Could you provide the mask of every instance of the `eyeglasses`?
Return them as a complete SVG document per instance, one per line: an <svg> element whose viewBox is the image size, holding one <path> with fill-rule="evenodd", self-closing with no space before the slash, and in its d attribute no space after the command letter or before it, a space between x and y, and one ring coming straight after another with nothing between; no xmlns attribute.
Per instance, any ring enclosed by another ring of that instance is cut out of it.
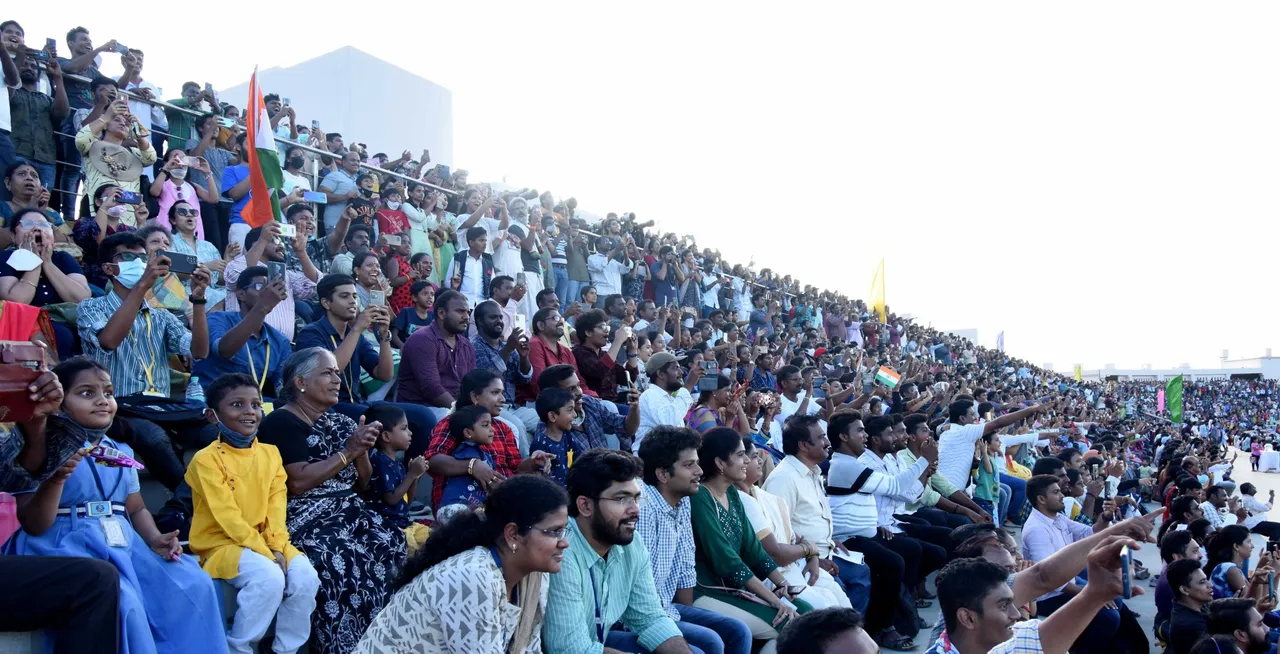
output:
<svg viewBox="0 0 1280 654"><path fill-rule="evenodd" d="M114 260L118 260L124 262L135 261L140 260L144 261L148 258L147 254L131 252L122 252L115 255Z"/></svg>
<svg viewBox="0 0 1280 654"><path fill-rule="evenodd" d="M39 218L24 218L17 223L22 227L28 229L52 229L51 223L46 220Z"/></svg>
<svg viewBox="0 0 1280 654"><path fill-rule="evenodd" d="M545 529L534 527L532 528L556 540L562 540L565 536L568 530L568 526L558 529Z"/></svg>
<svg viewBox="0 0 1280 654"><path fill-rule="evenodd" d="M598 500L615 502L624 508L629 508L638 506L639 500L639 496L625 496L616 498L602 497L595 498Z"/></svg>
<svg viewBox="0 0 1280 654"><path fill-rule="evenodd" d="M266 287L266 283L261 281L257 282L254 282L247 285L243 290L257 290L259 291Z"/></svg>
<svg viewBox="0 0 1280 654"><path fill-rule="evenodd" d="M175 213L180 216L187 216L194 217L199 215L195 209L187 208L180 208L175 209Z"/></svg>

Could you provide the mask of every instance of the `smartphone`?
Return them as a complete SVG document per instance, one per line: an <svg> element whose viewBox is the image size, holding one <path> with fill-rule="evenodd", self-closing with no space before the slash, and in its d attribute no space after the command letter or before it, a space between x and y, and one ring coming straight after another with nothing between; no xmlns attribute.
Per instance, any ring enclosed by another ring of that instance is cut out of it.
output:
<svg viewBox="0 0 1280 654"><path fill-rule="evenodd" d="M57 41L53 38L46 38L45 43L44 50L50 53L56 54Z"/></svg>
<svg viewBox="0 0 1280 654"><path fill-rule="evenodd" d="M38 50L28 49L27 52L28 57L40 62L48 62L50 57L49 53L44 50Z"/></svg>
<svg viewBox="0 0 1280 654"><path fill-rule="evenodd" d="M324 192L312 191L304 191L303 197L304 201L320 204L327 204L327 197Z"/></svg>
<svg viewBox="0 0 1280 654"><path fill-rule="evenodd" d="M192 274L195 270L198 263L196 256L188 254L162 250L158 253L170 259L170 271L175 273Z"/></svg>
<svg viewBox="0 0 1280 654"><path fill-rule="evenodd" d="M266 265L268 272L268 282L280 281L284 281L286 272L285 265L283 262L269 261Z"/></svg>
<svg viewBox="0 0 1280 654"><path fill-rule="evenodd" d="M703 361L698 364L702 367L704 373L697 383L697 389L699 392L708 391L715 392L718 388L718 378L719 372L716 362L712 361Z"/></svg>
<svg viewBox="0 0 1280 654"><path fill-rule="evenodd" d="M318 120L313 119L311 122L311 129L313 130L317 130L319 129L319 125Z"/></svg>
<svg viewBox="0 0 1280 654"><path fill-rule="evenodd" d="M370 291L370 306L386 306L386 294L380 290L376 290L374 291Z"/></svg>
<svg viewBox="0 0 1280 654"><path fill-rule="evenodd" d="M383 237L389 245L398 246L402 245L401 236L394 234L384 234Z"/></svg>
<svg viewBox="0 0 1280 654"><path fill-rule="evenodd" d="M116 48L116 53L123 55L129 52L130 48L121 43L117 43Z"/></svg>
<svg viewBox="0 0 1280 654"><path fill-rule="evenodd" d="M1268 585L1269 597L1273 602L1276 598L1275 576L1273 572L1268 572Z"/></svg>
<svg viewBox="0 0 1280 654"><path fill-rule="evenodd" d="M287 238L293 238L297 236L297 229L295 225L286 223L282 223L280 226L280 232L282 237Z"/></svg>
<svg viewBox="0 0 1280 654"><path fill-rule="evenodd" d="M439 176L442 181L449 181L451 171L450 166L441 164L437 166L439 172Z"/></svg>
<svg viewBox="0 0 1280 654"><path fill-rule="evenodd" d="M227 118L219 118L219 124L224 128L231 128L235 126L237 122L233 119Z"/></svg>
<svg viewBox="0 0 1280 654"><path fill-rule="evenodd" d="M1132 555L1128 547L1124 546L1121 551L1120 556L1120 565L1122 577L1122 594L1125 599L1130 599L1132 596L1131 577Z"/></svg>
<svg viewBox="0 0 1280 654"><path fill-rule="evenodd" d="M117 194L117 201L123 204L138 205L142 203L143 199L140 193L132 191L122 190Z"/></svg>
<svg viewBox="0 0 1280 654"><path fill-rule="evenodd" d="M528 330L528 319L526 315L521 313L517 313L514 317L515 326L523 330Z"/></svg>

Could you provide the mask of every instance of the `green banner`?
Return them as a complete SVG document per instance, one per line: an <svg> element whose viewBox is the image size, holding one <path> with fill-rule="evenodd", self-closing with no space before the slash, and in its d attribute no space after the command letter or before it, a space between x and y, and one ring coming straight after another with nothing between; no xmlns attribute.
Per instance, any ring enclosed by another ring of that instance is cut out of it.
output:
<svg viewBox="0 0 1280 654"><path fill-rule="evenodd" d="M1180 375L1168 381L1166 389L1166 405L1170 413L1170 417L1171 421L1178 424L1182 424L1183 414L1183 377Z"/></svg>

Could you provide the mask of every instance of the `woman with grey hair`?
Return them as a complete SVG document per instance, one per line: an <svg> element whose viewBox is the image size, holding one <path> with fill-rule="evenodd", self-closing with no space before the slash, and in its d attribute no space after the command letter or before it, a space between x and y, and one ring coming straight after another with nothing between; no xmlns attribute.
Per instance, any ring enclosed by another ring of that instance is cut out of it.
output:
<svg viewBox="0 0 1280 654"><path fill-rule="evenodd" d="M372 471L367 451L376 444L382 425L358 423L331 409L337 402L342 374L332 353L321 348L307 348L294 353L284 362L276 409L262 422L258 440L279 448L289 493L286 523L293 544L306 554L320 578L316 609L312 615L312 633L317 647L313 651L327 653L350 652L378 612L390 599L393 582L406 557L406 542L403 532L370 508L355 493L368 487Z"/></svg>

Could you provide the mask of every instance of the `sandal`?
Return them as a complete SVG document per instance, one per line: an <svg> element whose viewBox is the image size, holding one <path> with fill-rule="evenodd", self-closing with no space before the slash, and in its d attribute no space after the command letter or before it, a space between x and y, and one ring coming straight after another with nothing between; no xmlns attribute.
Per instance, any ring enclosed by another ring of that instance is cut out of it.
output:
<svg viewBox="0 0 1280 654"><path fill-rule="evenodd" d="M925 599L917 599L914 605L918 608L927 608L932 606L932 601Z"/></svg>
<svg viewBox="0 0 1280 654"><path fill-rule="evenodd" d="M899 633L894 628L890 628L883 631L875 640L880 647L887 650L909 652L915 650L915 644L911 638Z"/></svg>

